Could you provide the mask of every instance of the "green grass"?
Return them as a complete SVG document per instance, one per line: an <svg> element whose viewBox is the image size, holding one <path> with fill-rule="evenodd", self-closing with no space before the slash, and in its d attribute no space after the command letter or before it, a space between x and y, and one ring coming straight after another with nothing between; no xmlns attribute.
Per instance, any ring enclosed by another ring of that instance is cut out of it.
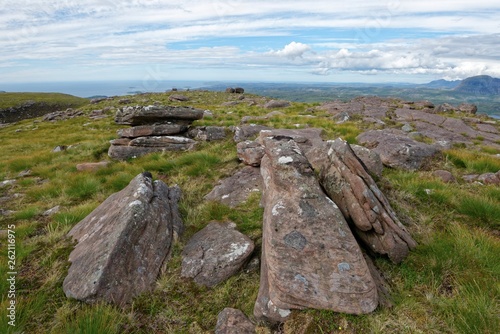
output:
<svg viewBox="0 0 500 334"><path fill-rule="evenodd" d="M199 144L194 151L152 154L126 162L113 162L106 168L93 172L78 172L75 164L107 160L108 141L116 137L117 126L112 118L93 120L83 116L61 122L49 123L26 120L0 129L0 178L18 180L11 188L0 189L1 196L20 194L2 206L17 213L0 219L0 229L16 224L19 314L16 331L30 333L172 333L213 332L219 312L226 307L236 307L251 317L259 286L259 273L244 271L211 289L201 287L180 276L183 246L191 236L212 221L232 221L256 243L256 254L260 254L263 211L258 193L235 209L215 202L206 202L203 198L218 182L241 166L237 159L235 145L231 139ZM460 182L445 184L426 171L408 172L387 169L379 184L419 245L401 265L394 265L382 257L375 260L389 282L394 306L390 309L378 308L373 314L356 316L321 310L295 311L297 319L313 318L311 333L496 333L500 327L498 315L500 291L499 241L500 191L497 186L482 186ZM111 194L122 189L138 174L146 170L169 185L179 184L183 193L179 204L186 232L174 249L166 270L159 278L155 290L137 297L123 309L105 304L89 305L65 298L61 287L69 266L68 258L74 244L65 234ZM281 110L285 115L256 122L282 128L322 127L324 139L344 138L353 144L365 126L357 119L337 125L326 112L314 111L315 118L306 117L317 104L311 103L295 103ZM262 116L271 111L258 106L266 99L245 94L246 99L236 106L225 107L221 104L237 97L224 92L182 92L190 98L189 105L213 111L215 117L196 121L197 125L238 125L243 116ZM457 146L432 162L434 167L449 169L456 177L469 173L497 172L500 166L495 150L478 145L479 152ZM14 333L6 324L6 253L3 247L0 253L0 328L2 333ZM133 104L168 103L169 93L127 97ZM111 107L110 117L120 105L116 99L80 107L83 112ZM48 218L40 214L57 205L61 206L60 212ZM59 145L72 146L64 152L53 153L52 149ZM17 179L18 173L30 168L31 175ZM248 106L248 100L255 100L258 105Z"/></svg>
<svg viewBox="0 0 500 334"><path fill-rule="evenodd" d="M500 160L497 158L488 154L481 153L477 152L470 152L466 150L461 150L453 149L445 152L447 159L453 163L455 167L467 170L467 172L474 173L485 173L492 172L494 173L500 170Z"/></svg>
<svg viewBox="0 0 500 334"><path fill-rule="evenodd" d="M5 109L11 107L15 107L27 102L28 101L33 101L33 102L49 104L49 105L58 104L62 106L68 106L65 108L74 107L79 107L84 105L88 103L88 99L81 98L66 94L56 93L16 93L4 92L0 94L0 109Z"/></svg>

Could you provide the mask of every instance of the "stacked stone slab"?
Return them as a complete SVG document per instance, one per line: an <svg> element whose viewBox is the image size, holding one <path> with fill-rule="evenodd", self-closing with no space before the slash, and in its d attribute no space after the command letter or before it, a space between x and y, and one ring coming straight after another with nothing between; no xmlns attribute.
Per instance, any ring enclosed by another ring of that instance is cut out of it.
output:
<svg viewBox="0 0 500 334"><path fill-rule="evenodd" d="M126 125L131 125L131 128L122 129L118 131L119 139L112 140L108 153L111 158L119 160L124 160L141 156L150 153L168 151L183 151L192 149L197 142L187 137L187 131L190 124L194 121L203 118L204 111L190 107L168 106L137 106L133 107L129 106L119 110L115 118L115 123Z"/></svg>

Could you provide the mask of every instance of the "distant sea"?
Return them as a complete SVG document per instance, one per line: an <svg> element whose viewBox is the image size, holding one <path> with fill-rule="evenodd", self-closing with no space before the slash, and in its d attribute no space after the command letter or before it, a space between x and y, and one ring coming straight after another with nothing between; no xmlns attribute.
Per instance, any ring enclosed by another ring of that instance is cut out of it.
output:
<svg viewBox="0 0 500 334"><path fill-rule="evenodd" d="M44 92L63 93L85 98L100 96L120 96L148 92L163 92L172 90L172 88L177 88L179 91L184 90L211 86L215 82L191 81L144 81L139 80L135 81L116 81L74 82L54 82L22 83L0 83L0 91L13 92Z"/></svg>

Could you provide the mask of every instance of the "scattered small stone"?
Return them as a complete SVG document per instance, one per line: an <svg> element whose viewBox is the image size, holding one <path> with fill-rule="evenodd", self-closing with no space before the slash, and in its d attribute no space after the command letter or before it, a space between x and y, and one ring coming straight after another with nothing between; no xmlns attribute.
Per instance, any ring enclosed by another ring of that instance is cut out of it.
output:
<svg viewBox="0 0 500 334"><path fill-rule="evenodd" d="M49 217L59 212L60 210L60 206L58 205L54 207L45 211L42 215L45 216Z"/></svg>
<svg viewBox="0 0 500 334"><path fill-rule="evenodd" d="M32 173L33 172L29 169L28 169L21 171L18 175L18 177L26 177L31 175Z"/></svg>
<svg viewBox="0 0 500 334"><path fill-rule="evenodd" d="M68 149L68 146L62 145L58 145L60 146L56 146L52 151L54 153L56 153L64 151Z"/></svg>
<svg viewBox="0 0 500 334"><path fill-rule="evenodd" d="M414 131L413 127L409 124L407 123L402 127L402 131L409 133L410 132Z"/></svg>
<svg viewBox="0 0 500 334"><path fill-rule="evenodd" d="M438 178L442 181L446 183L451 183L456 182L456 180L454 176L453 176L451 172L444 170L437 170L433 172L433 176L437 177Z"/></svg>
<svg viewBox="0 0 500 334"><path fill-rule="evenodd" d="M477 181L487 185L496 185L500 184L500 181L495 173L487 173L480 175L477 179Z"/></svg>
<svg viewBox="0 0 500 334"><path fill-rule="evenodd" d="M13 180L9 180L1 181L0 184L0 188L3 188L7 186L11 186L15 184L16 182L16 180L15 180L11 179Z"/></svg>
<svg viewBox="0 0 500 334"><path fill-rule="evenodd" d="M221 312L219 313L216 327L215 334L255 334L255 326L246 316L243 312L237 309L230 308L226 308Z"/></svg>
<svg viewBox="0 0 500 334"><path fill-rule="evenodd" d="M346 122L350 120L350 116L349 113L345 112L342 112L338 114L334 116L333 115L333 120L335 120L337 124L341 124Z"/></svg>
<svg viewBox="0 0 500 334"><path fill-rule="evenodd" d="M179 94L174 94L169 96L169 100L171 101L184 102L189 101L189 98L187 96Z"/></svg>
<svg viewBox="0 0 500 334"><path fill-rule="evenodd" d="M469 174L471 175L466 175L462 176L462 178L465 182L469 183L473 183L476 182L479 176L478 174Z"/></svg>

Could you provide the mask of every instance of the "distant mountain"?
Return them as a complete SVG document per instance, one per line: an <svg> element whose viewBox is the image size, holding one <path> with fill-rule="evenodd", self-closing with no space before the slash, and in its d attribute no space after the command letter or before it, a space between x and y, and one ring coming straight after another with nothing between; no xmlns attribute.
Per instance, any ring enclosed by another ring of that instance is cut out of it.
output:
<svg viewBox="0 0 500 334"><path fill-rule="evenodd" d="M462 80L456 80L450 81L442 79L438 80L435 80L423 85L423 86L427 88L444 89L453 89L457 87L461 84Z"/></svg>
<svg viewBox="0 0 500 334"><path fill-rule="evenodd" d="M457 92L484 96L487 95L500 95L500 79L491 77L486 75L482 75L480 76L476 76L465 79L453 90L457 91Z"/></svg>

